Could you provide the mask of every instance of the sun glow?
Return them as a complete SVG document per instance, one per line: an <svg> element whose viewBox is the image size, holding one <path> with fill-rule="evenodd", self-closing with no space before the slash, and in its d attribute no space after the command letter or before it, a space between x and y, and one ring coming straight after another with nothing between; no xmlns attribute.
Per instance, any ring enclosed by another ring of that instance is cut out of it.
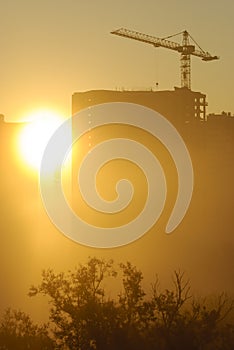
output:
<svg viewBox="0 0 234 350"><path fill-rule="evenodd" d="M39 169L42 157L46 146L50 138L58 127L64 120L61 115L55 112L48 110L42 110L31 114L27 119L28 123L23 129L19 137L19 152L23 160L31 167L37 170Z"/></svg>

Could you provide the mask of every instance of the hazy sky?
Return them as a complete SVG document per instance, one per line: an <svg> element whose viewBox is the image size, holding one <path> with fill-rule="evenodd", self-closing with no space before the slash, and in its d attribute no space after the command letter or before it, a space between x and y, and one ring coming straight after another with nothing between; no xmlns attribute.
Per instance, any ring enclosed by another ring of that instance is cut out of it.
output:
<svg viewBox="0 0 234 350"><path fill-rule="evenodd" d="M1 2L0 40L1 44L0 87L0 113L5 114L7 120L22 120L30 110L45 107L55 108L68 116L71 109L71 96L73 92L94 89L136 88L153 87L157 81L160 89L170 89L180 85L179 54L165 49L155 49L149 45L110 35L110 31L123 27L160 37L164 37L187 29L204 50L221 57L220 61L206 63L195 57L192 60L192 88L208 94L209 112L234 111L233 88L234 72L233 74L234 48L232 42L234 32L233 19L234 4L232 0L216 1L192 1L178 0L174 1L138 0L119 1L103 0L39 0L10 0Z"/></svg>
<svg viewBox="0 0 234 350"><path fill-rule="evenodd" d="M208 94L209 112L234 111L233 87L234 77L234 47L233 43L234 29L233 20L234 4L232 0L215 1L119 0L9 0L1 1L0 40L1 45L0 84L0 112L6 116L7 121L22 121L30 111L45 107L55 109L67 116L71 114L71 98L73 92L96 89L135 88L151 88L158 82L161 90L173 88L180 85L180 57L178 53L160 48L156 49L149 45L111 35L112 30L124 27L161 37L165 37L187 29L204 50L221 57L220 61L204 62L196 57L192 58L192 89ZM204 293L213 293L223 290L234 292L233 257L234 238L233 233L233 185L232 148L221 142L214 151L209 141L203 150L203 144L194 145L194 161L198 175L195 179L194 197L188 213L174 235L165 235L163 223L133 244L116 249L98 250L76 244L57 231L48 218L42 205L36 178L31 176L19 163L13 143L14 135L10 132L0 139L0 153L1 233L0 276L1 294L0 311L7 306L20 307L35 313L34 306L35 301L26 297L29 286L39 280L42 268L52 267L59 271L72 268L90 255L113 258L118 262L129 260L141 267L148 281L157 271L165 280L169 279L173 270L179 268L192 278L194 289Z"/></svg>

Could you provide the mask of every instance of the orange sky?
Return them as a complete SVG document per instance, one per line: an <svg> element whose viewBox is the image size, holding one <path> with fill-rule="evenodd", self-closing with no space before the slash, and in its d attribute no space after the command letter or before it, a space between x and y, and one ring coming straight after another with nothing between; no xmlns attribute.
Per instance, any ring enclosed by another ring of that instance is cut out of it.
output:
<svg viewBox="0 0 234 350"><path fill-rule="evenodd" d="M234 111L234 105L232 94L234 76L233 69L234 51L232 41L234 28L232 19L234 4L230 0L206 2L199 0L195 2L182 0L174 1L133 0L125 1L121 0L117 1L101 0L96 1L64 0L36 1L26 0L16 1L10 0L1 4L1 12L0 31L1 35L0 96L0 113L5 114L7 120L22 120L31 110L46 107L59 109L64 115L69 116L71 109L71 96L73 92L93 89L142 88L154 87L157 81L160 89L172 89L180 84L179 54L163 49L155 49L151 46L110 35L109 32L122 26L160 37L164 37L187 29L204 50L220 56L222 60L206 63L195 57L192 60L192 88L208 94L209 112Z"/></svg>

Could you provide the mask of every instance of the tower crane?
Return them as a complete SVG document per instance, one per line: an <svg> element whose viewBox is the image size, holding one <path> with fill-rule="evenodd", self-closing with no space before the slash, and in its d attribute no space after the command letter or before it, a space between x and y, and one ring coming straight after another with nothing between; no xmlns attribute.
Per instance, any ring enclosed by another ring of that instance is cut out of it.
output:
<svg viewBox="0 0 234 350"><path fill-rule="evenodd" d="M176 34L169 36L165 38L158 38L153 36L130 30L123 28L115 30L110 33L112 34L140 41L149 44L153 45L155 47L163 47L172 50L176 51L181 54L180 63L181 61L181 87L191 89L191 55L196 56L200 58L204 61L210 61L219 59L219 56L212 56L209 52L205 52L197 43L186 30ZM182 34L182 44L169 40L168 39ZM192 44L189 43L191 38Z"/></svg>

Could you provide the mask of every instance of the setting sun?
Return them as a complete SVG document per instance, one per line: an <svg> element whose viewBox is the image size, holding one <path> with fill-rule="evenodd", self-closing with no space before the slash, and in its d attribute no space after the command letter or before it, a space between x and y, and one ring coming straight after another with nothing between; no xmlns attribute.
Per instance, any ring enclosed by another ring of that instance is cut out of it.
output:
<svg viewBox="0 0 234 350"><path fill-rule="evenodd" d="M27 119L28 123L23 129L19 137L19 150L20 154L24 161L34 169L38 169L40 165L44 150L50 138L55 131L58 127L63 121L62 116L57 113L53 111L47 110L41 110L31 114Z"/></svg>

